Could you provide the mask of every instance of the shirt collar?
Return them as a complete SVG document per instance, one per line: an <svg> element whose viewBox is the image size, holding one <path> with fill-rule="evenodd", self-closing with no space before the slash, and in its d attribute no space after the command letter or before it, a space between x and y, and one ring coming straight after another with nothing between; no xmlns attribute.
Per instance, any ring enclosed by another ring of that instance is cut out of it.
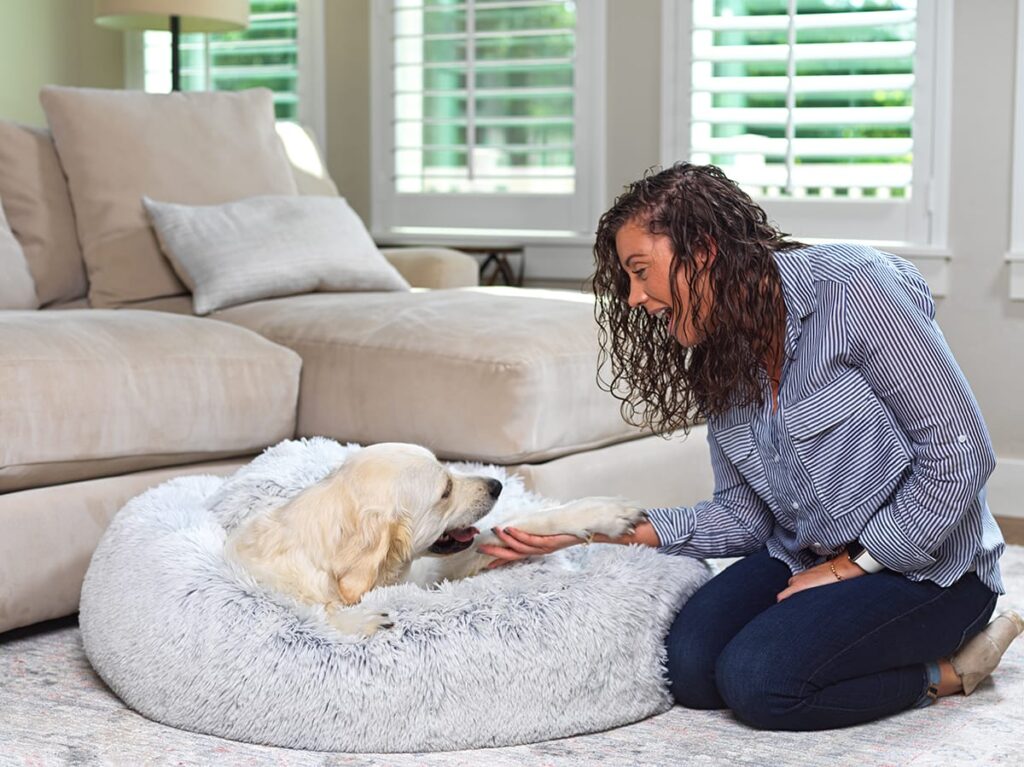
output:
<svg viewBox="0 0 1024 767"><path fill-rule="evenodd" d="M779 270L786 312L786 334L785 349L787 356L795 357L796 345L802 331L802 320L816 309L817 301L817 294L810 262L803 250L778 251L773 255Z"/></svg>

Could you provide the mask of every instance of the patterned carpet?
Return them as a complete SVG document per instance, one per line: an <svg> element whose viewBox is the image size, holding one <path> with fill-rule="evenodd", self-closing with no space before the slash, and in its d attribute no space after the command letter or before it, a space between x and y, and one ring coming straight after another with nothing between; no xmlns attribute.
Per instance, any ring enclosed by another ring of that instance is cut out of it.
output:
<svg viewBox="0 0 1024 767"><path fill-rule="evenodd" d="M658 717L607 732L517 747L436 754L354 755L305 752L248 745L180 731L149 721L129 710L98 680L85 659L75 619L65 620L0 636L0 765L81 765L325 765L395 765L401 767L471 765L502 767L537 765L790 765L802 767L880 766L946 767L950 765L1022 764L1024 751L1024 640L1014 644L996 675L969 698L954 696L926 709L912 711L866 726L822 733L770 733L754 731L736 722L727 712L698 712L676 708ZM1011 546L1003 559L1004 577L1010 594L997 607L1024 610L1024 546Z"/></svg>

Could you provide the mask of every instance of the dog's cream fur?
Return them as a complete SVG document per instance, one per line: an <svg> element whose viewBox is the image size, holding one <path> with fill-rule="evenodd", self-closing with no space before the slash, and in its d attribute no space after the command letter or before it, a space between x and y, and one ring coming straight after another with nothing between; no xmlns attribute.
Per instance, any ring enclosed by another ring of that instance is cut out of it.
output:
<svg viewBox="0 0 1024 767"><path fill-rule="evenodd" d="M501 485L488 477L458 475L448 470L424 447L398 443L371 445L352 455L335 471L282 506L239 525L227 539L226 554L247 568L261 584L306 603L325 605L330 622L343 633L367 635L390 625L386 614L356 607L366 592L378 586L413 580L422 585L474 575L494 559L475 550L480 543L501 543L489 530L476 538L462 551L443 556L424 557L449 531L469 528L492 510ZM614 537L630 531L643 515L640 509L615 499L587 498L504 524L538 534L568 533L585 539L598 533Z"/></svg>

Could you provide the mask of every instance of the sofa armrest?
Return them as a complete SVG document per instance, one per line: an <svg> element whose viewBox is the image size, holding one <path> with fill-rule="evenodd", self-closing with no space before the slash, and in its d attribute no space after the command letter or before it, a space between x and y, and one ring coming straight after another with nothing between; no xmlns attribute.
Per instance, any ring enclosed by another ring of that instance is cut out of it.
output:
<svg viewBox="0 0 1024 767"><path fill-rule="evenodd" d="M418 247L416 248L385 248L380 251L413 287L430 288L444 288L473 287L479 284L478 262L470 256L456 250L438 247Z"/></svg>

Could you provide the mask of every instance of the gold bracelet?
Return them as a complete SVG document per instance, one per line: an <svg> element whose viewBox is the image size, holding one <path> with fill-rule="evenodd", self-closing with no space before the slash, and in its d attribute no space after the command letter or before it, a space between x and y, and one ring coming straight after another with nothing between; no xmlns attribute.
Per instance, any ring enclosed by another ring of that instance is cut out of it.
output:
<svg viewBox="0 0 1024 767"><path fill-rule="evenodd" d="M834 560L830 560L829 563L832 574L836 577L837 581L841 581L845 579L838 573L835 567Z"/></svg>

